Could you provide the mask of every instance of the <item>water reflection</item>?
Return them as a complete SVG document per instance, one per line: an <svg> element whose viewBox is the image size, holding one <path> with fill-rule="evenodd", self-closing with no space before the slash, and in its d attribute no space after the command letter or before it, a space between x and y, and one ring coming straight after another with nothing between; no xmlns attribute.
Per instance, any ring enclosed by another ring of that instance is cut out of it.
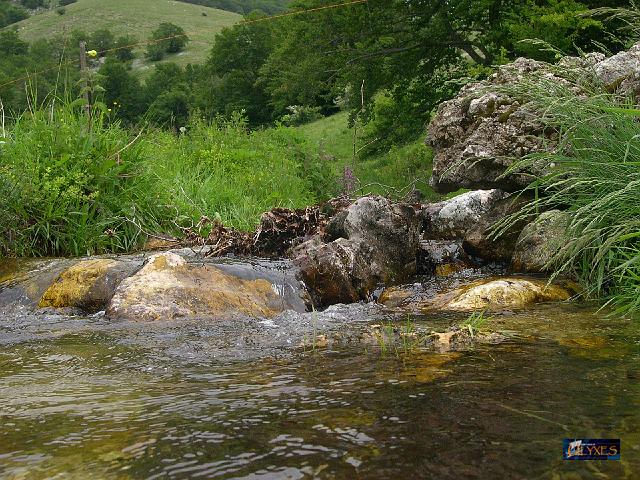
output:
<svg viewBox="0 0 640 480"><path fill-rule="evenodd" d="M274 319L274 326L260 326L259 321L224 325L114 324L100 318L7 316L0 321L3 343L0 352L0 475L4 478L134 478L516 478L638 478L640 467L640 388L638 328L629 321L604 319L584 310L547 308L496 317L496 326L516 332L507 343L481 346L465 352L382 351L374 345L351 343L306 351L294 348L270 350L232 362L233 352L278 341L278 331L298 340L307 332L335 327L356 329L361 322L376 322L364 309L345 312L359 322L344 325L337 310L324 317L298 316L300 332L293 334L287 319ZM561 462L562 437L622 437L622 461L605 463ZM451 324L454 318L415 318L419 325Z"/></svg>

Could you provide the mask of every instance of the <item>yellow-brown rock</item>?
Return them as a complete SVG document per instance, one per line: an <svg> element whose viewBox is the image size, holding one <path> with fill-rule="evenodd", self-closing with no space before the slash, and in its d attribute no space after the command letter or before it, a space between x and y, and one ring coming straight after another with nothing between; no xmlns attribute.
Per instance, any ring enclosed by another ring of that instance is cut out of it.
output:
<svg viewBox="0 0 640 480"><path fill-rule="evenodd" d="M245 280L232 276L211 265L196 266L190 265L179 255L172 253L161 253L151 257L141 270L121 283L110 303L106 313L109 317L139 320L165 320L179 318L208 317L225 318L237 316L271 317L286 309L283 299L275 293L271 283L263 279Z"/></svg>
<svg viewBox="0 0 640 480"><path fill-rule="evenodd" d="M572 297L573 293L569 287L555 284L549 284L545 280L526 278L501 278L497 279L485 279L469 284L447 293L438 295L424 304L423 308L430 310L434 309L441 310L465 311L500 310L525 308L537 303L565 301Z"/></svg>
<svg viewBox="0 0 640 480"><path fill-rule="evenodd" d="M117 286L132 270L123 263L116 260L101 258L81 261L64 270L54 281L43 294L39 302L39 308L79 308L86 311L97 311L104 308L114 293Z"/></svg>
<svg viewBox="0 0 640 480"><path fill-rule="evenodd" d="M412 292L398 287L389 287L384 290L378 299L377 302L386 306L390 308L394 308L398 307L402 305L412 296Z"/></svg>

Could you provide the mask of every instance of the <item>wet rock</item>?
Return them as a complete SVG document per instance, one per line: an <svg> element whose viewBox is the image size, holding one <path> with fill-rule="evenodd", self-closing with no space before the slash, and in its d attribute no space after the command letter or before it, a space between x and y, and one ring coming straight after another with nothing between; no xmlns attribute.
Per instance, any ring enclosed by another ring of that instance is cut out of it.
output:
<svg viewBox="0 0 640 480"><path fill-rule="evenodd" d="M276 294L271 283L263 279L243 280L233 276L211 265L194 266L189 264L181 257L173 253L163 253L152 256L141 270L121 283L117 289L107 309L107 315L112 318L142 320L166 320L176 318L210 317L227 318L239 316L272 317L286 309L286 305L281 297Z"/></svg>
<svg viewBox="0 0 640 480"><path fill-rule="evenodd" d="M81 261L63 271L54 281L43 294L38 304L39 308L78 309L85 312L92 313L103 310L113 295L117 286L135 270L136 266L132 264L110 259L103 258Z"/></svg>
<svg viewBox="0 0 640 480"><path fill-rule="evenodd" d="M397 308L405 305L412 299L413 299L416 293L410 289L401 287L392 287L384 289L377 300L378 303L390 308Z"/></svg>
<svg viewBox="0 0 640 480"><path fill-rule="evenodd" d="M309 289L316 307L325 307L329 305L369 299L374 290L381 285L395 284L405 281L416 273L416 256L420 224L418 216L413 208L407 204L393 203L383 197L363 197L352 204L331 231L342 237L325 244L320 235L292 250L290 254L300 271L301 278Z"/></svg>
<svg viewBox="0 0 640 480"><path fill-rule="evenodd" d="M470 261L462 246L462 242L454 240L423 240L419 242L419 247L417 259L418 265L418 269L417 273L421 275L432 275L445 276L461 269L468 265Z"/></svg>
<svg viewBox="0 0 640 480"><path fill-rule="evenodd" d="M342 303L353 303L360 300L360 294L354 284L354 278L366 275L366 266L358 261L362 258L357 256L357 247L347 239L339 239L327 244L323 243L318 237L301 245L294 253L294 261L299 268L301 277L308 289L314 306L319 307Z"/></svg>
<svg viewBox="0 0 640 480"><path fill-rule="evenodd" d="M447 352L465 350L477 343L492 344L499 343L505 340L505 336L497 332L483 331L479 332L457 326L453 326L447 332L432 332L426 339L425 346L433 349L438 352L443 353Z"/></svg>
<svg viewBox="0 0 640 480"><path fill-rule="evenodd" d="M500 190L478 190L462 194L445 201L423 206L422 212L423 222L423 234L425 239L460 239L464 238L468 230L474 226L483 216L493 208L495 204L504 198L507 194Z"/></svg>
<svg viewBox="0 0 640 480"><path fill-rule="evenodd" d="M63 259L6 259L0 261L0 268L3 278L0 284L0 307L12 305L33 308L37 308L38 304L44 293L51 285L59 275L63 271L75 263L75 260Z"/></svg>
<svg viewBox="0 0 640 480"><path fill-rule="evenodd" d="M526 224L525 220L517 222L496 237L495 227L507 217L516 213L532 199L522 195L512 195L496 201L465 233L463 245L465 252L474 257L480 258L485 261L510 263L512 258L519 235Z"/></svg>
<svg viewBox="0 0 640 480"><path fill-rule="evenodd" d="M498 279L485 279L474 282L447 293L437 295L423 304L422 308L428 310L472 311L520 309L542 302L556 302L568 300L576 293L572 285L548 284L545 280L525 278L500 278Z"/></svg>
<svg viewBox="0 0 640 480"><path fill-rule="evenodd" d="M570 214L557 210L552 210L541 214L537 220L525 226L516 243L512 263L512 270L520 273L549 271L551 267L550 263L553 257L563 245L567 226L570 220Z"/></svg>

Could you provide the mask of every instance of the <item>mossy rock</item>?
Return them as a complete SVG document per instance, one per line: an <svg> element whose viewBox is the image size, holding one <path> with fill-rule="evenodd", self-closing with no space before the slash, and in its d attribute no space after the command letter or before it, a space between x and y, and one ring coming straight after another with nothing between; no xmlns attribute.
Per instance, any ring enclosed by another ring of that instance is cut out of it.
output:
<svg viewBox="0 0 640 480"><path fill-rule="evenodd" d="M121 281L131 274L134 267L121 261L110 259L93 259L79 262L63 271L48 288L42 296L38 304L39 308L77 308L90 313L96 312L105 308Z"/></svg>
<svg viewBox="0 0 640 480"><path fill-rule="evenodd" d="M525 308L540 303L565 301L574 296L577 290L572 284L551 284L542 279L507 277L508 278L486 279L474 282L447 293L437 295L421 307L427 310L471 311L479 311L488 310L495 311Z"/></svg>
<svg viewBox="0 0 640 480"><path fill-rule="evenodd" d="M263 279L247 280L236 277L212 265L190 265L181 257L174 253L163 253L152 256L141 270L121 283L111 301L107 310L107 315L112 318L136 320L169 320L179 318L200 318L204 317L227 318L241 316L247 316L263 318L273 317L287 308L285 300L276 293L271 283Z"/></svg>

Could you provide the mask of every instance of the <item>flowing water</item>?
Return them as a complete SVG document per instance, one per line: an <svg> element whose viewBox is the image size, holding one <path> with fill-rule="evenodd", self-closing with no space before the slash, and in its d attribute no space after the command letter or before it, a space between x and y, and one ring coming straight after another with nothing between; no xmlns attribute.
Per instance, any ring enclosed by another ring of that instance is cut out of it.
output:
<svg viewBox="0 0 640 480"><path fill-rule="evenodd" d="M90 317L37 313L26 307L5 308L0 314L0 477L8 479L351 478L518 479L640 478L640 328L632 321L608 318L586 305L547 305L526 311L497 315L489 321L490 328L507 333L505 341L495 344L478 344L464 351L439 353L400 341L388 342L368 336L372 324L442 330L462 320L464 315L419 315L388 311L372 305L335 306L323 313L285 313L272 320L247 319L141 323L112 321L99 314ZM562 438L622 438L622 461L596 462L562 461Z"/></svg>

